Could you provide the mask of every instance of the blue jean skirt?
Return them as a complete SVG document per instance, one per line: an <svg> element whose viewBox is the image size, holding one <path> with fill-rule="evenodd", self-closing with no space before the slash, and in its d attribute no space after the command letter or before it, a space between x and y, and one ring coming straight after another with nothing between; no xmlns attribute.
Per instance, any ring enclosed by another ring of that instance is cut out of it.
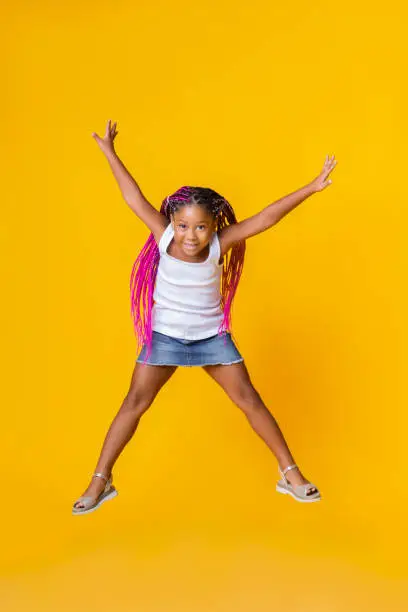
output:
<svg viewBox="0 0 408 612"><path fill-rule="evenodd" d="M235 363L242 362L243 358L235 345L229 332L199 340L188 340L176 338L154 331L152 333L152 350L149 357L145 362L145 356L147 352L147 346L144 344L136 361L138 363L145 363L149 365L161 365L182 366L189 367L194 366L217 365L217 364L228 365Z"/></svg>

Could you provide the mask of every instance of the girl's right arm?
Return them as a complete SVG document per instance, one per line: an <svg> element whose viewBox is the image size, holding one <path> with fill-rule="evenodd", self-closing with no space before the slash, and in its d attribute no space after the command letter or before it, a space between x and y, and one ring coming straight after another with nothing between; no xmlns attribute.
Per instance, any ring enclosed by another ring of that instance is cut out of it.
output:
<svg viewBox="0 0 408 612"><path fill-rule="evenodd" d="M154 235L156 242L159 242L162 234L169 222L166 216L161 213L148 202L142 193L138 185L117 155L114 148L114 139L117 135L116 128L116 122L111 126L111 120L108 120L104 137L102 138L95 133L92 134L106 158L115 177L122 194L126 202L135 213L146 225Z"/></svg>

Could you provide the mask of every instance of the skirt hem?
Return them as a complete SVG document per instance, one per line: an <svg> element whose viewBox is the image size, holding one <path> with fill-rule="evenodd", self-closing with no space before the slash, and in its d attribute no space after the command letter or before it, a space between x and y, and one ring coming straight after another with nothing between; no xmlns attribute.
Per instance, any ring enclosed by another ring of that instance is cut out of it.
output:
<svg viewBox="0 0 408 612"><path fill-rule="evenodd" d="M189 367L201 367L213 365L231 365L236 363L240 363L244 361L243 357L242 359L235 360L230 362L217 362L198 364L178 364L165 362L157 363L153 363L145 362L142 360L137 359L135 363L140 363L143 365L162 366L166 366Z"/></svg>

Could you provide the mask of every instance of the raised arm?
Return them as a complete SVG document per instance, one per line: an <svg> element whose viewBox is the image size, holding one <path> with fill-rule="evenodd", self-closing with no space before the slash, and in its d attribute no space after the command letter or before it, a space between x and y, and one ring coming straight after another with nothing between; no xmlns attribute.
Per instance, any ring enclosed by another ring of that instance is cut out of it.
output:
<svg viewBox="0 0 408 612"><path fill-rule="evenodd" d="M128 171L116 153L114 146L114 140L117 134L116 127L117 123L111 124L111 120L108 120L104 137L102 138L95 133L92 134L106 158L108 162L121 191L122 195L126 202L133 211L146 225L154 235L157 242L159 241L162 234L168 223L167 218L156 209L150 203L144 196L135 180Z"/></svg>
<svg viewBox="0 0 408 612"><path fill-rule="evenodd" d="M322 172L310 183L296 191L274 202L256 214L238 223L229 225L223 228L219 235L221 250L221 257L236 243L263 232L279 222L287 213L291 211L307 198L317 192L322 190L332 183L332 180L327 180L330 173L334 168L337 163L333 154L332 158L326 157Z"/></svg>

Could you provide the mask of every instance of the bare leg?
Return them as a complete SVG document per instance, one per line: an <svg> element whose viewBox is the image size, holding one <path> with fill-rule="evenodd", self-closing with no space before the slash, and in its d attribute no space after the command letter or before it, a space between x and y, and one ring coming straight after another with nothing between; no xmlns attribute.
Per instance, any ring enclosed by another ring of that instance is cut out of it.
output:
<svg viewBox="0 0 408 612"><path fill-rule="evenodd" d="M149 407L162 387L169 379L177 368L176 366L153 366L136 363L133 373L129 390L106 435L95 471L102 473L109 477L116 461L123 449L133 436L143 415ZM96 477L92 479L87 489L82 495L96 498L102 491L106 484L104 480ZM84 507L80 502L76 507Z"/></svg>
<svg viewBox="0 0 408 612"><path fill-rule="evenodd" d="M230 398L244 413L253 429L264 441L274 454L282 470L290 465L296 464L277 422L265 405L259 394L252 384L245 364L241 362L236 364L224 365L204 366L204 370L221 386ZM286 473L286 478L292 485L305 484L309 482L302 474L299 469L294 469ZM310 494L316 491L314 488L310 490Z"/></svg>

